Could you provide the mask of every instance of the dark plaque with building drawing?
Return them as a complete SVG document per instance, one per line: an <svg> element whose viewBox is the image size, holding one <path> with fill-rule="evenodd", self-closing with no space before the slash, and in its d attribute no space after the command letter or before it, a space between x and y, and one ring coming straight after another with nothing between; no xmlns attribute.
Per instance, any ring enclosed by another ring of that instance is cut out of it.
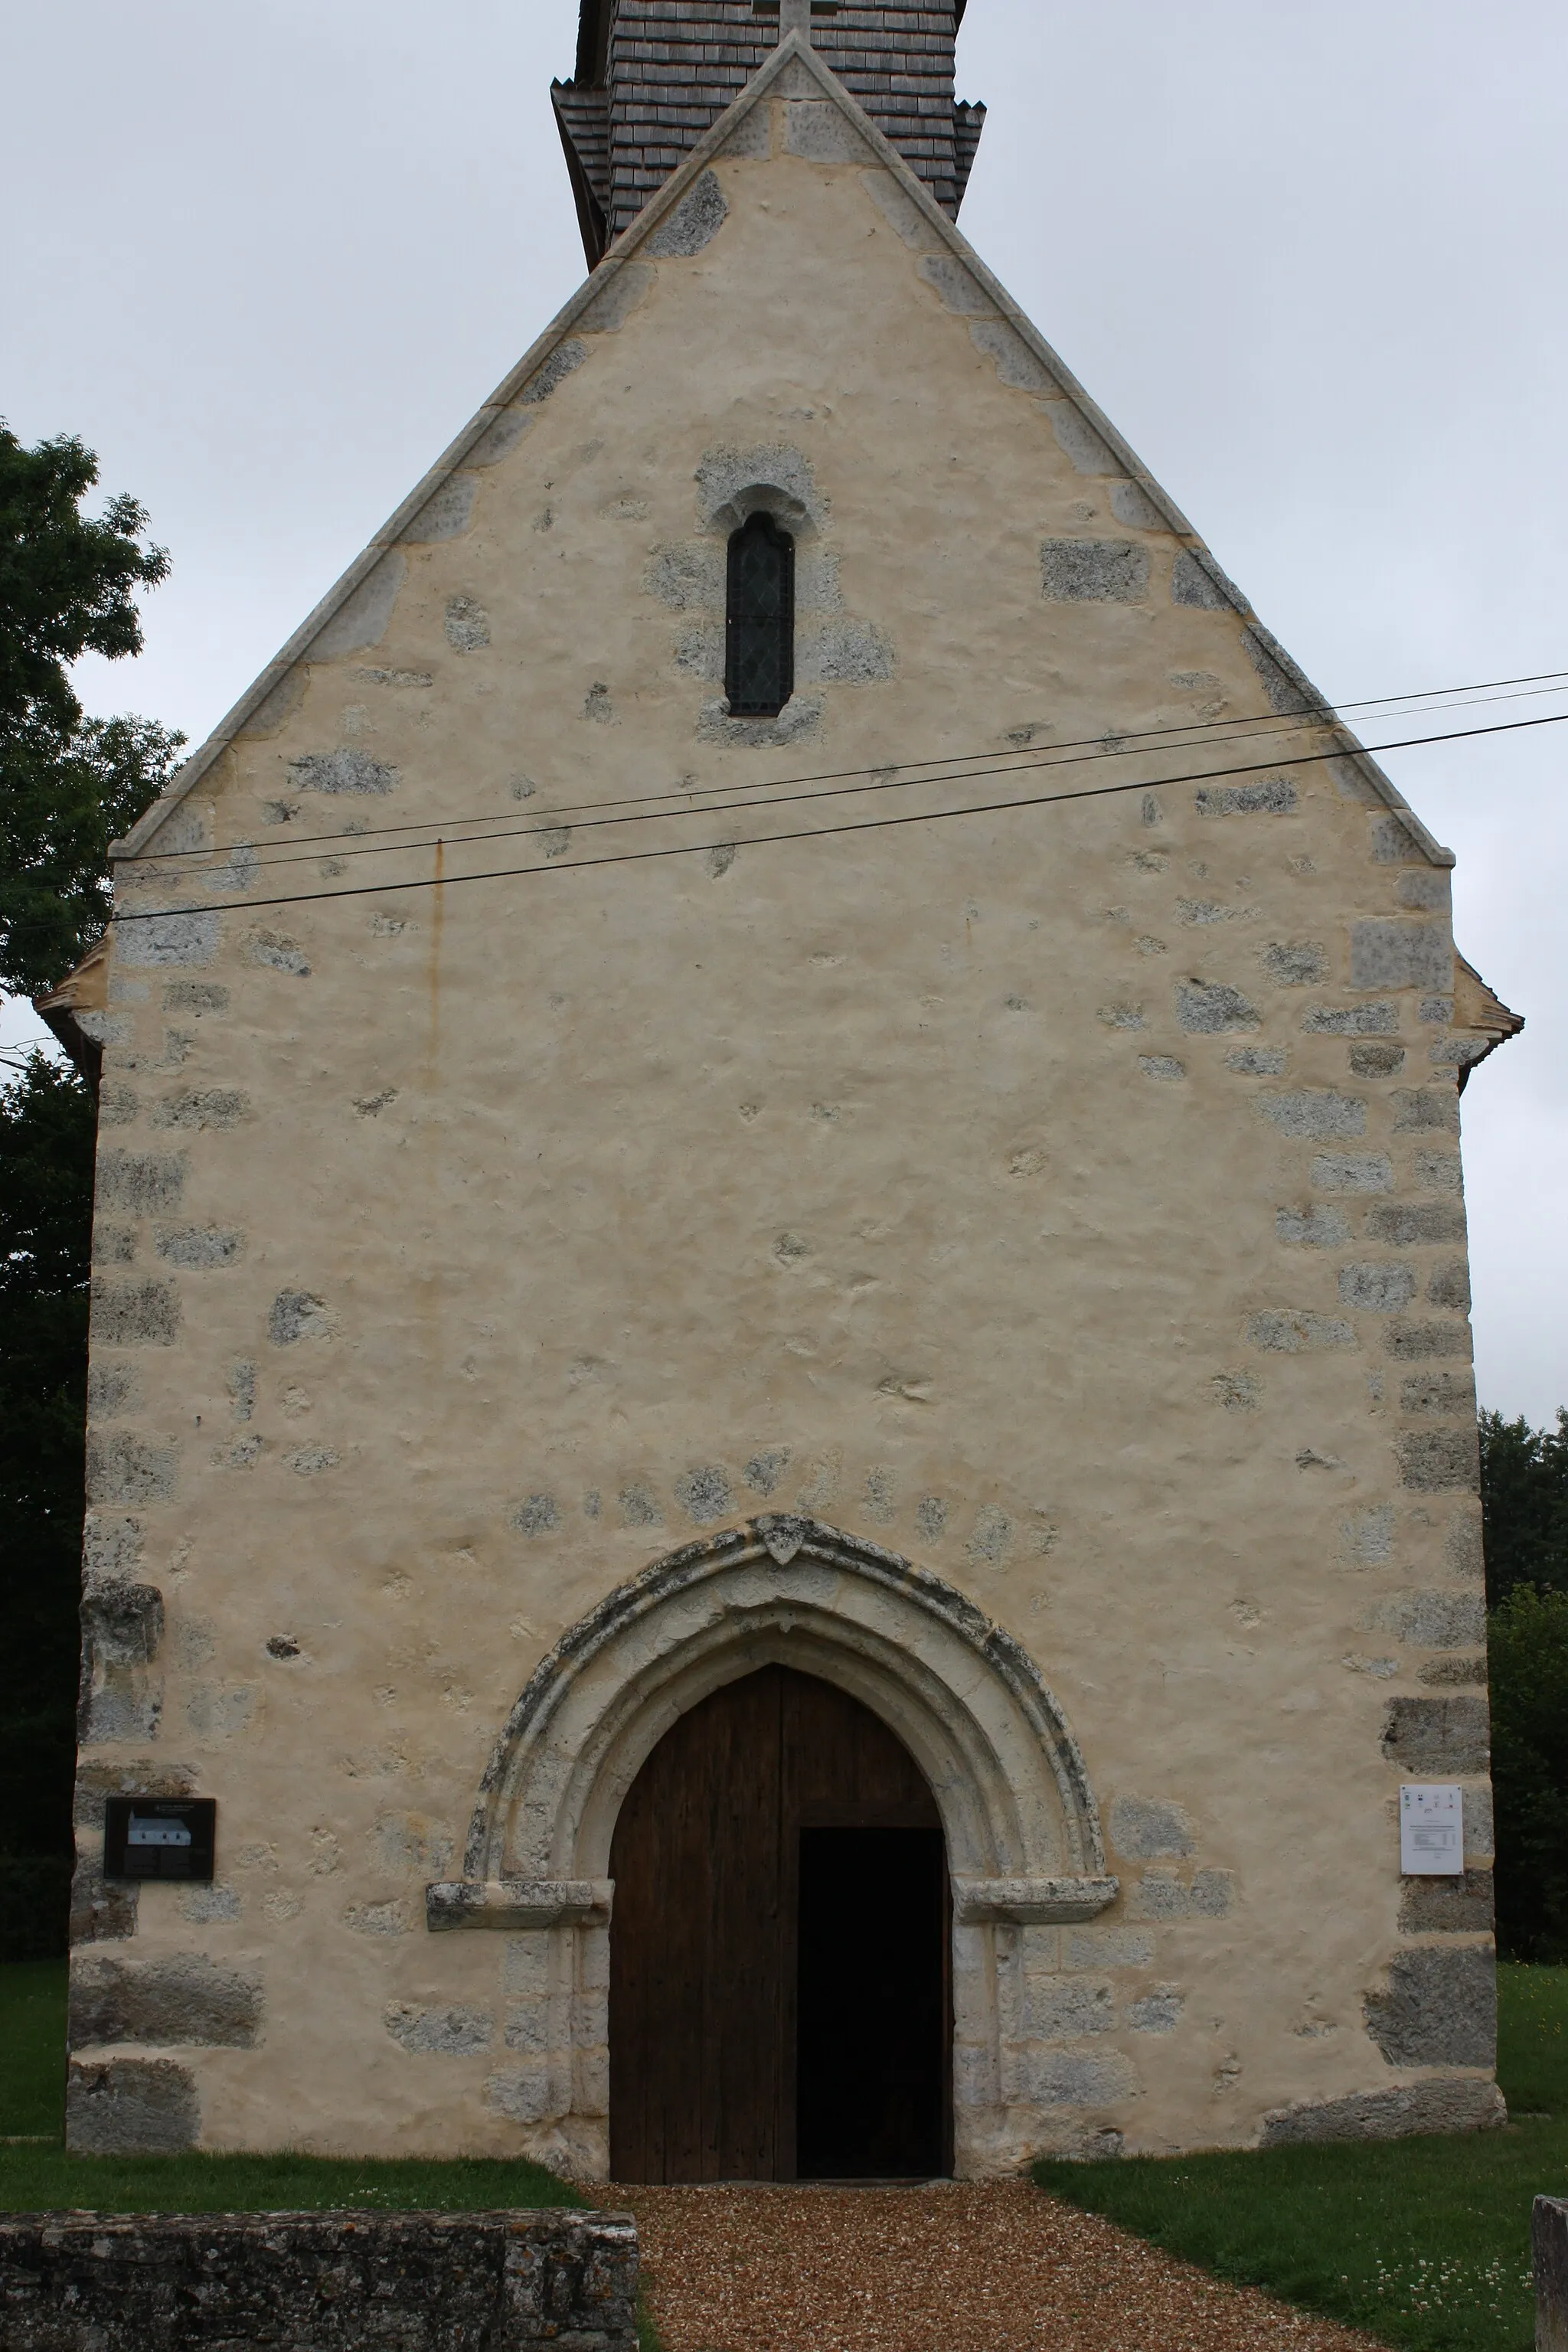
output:
<svg viewBox="0 0 1568 2352"><path fill-rule="evenodd" d="M112 1879L164 1879L212 1882L215 1865L216 1800L142 1797L109 1796L105 1810L104 1875Z"/></svg>

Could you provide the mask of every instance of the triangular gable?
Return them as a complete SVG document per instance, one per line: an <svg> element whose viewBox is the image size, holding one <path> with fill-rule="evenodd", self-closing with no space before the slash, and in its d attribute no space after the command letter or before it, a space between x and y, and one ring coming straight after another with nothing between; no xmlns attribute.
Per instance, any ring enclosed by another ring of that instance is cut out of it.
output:
<svg viewBox="0 0 1568 2352"><path fill-rule="evenodd" d="M121 842L110 853L122 860L145 855L174 811L313 648L332 655L374 643L380 627L403 580L400 542L444 537L466 517L473 486L461 478L469 467L496 463L523 429L513 412L547 396L586 354L573 349L574 329L589 333L616 328L641 291L637 262L715 160L744 137L748 118L770 96L815 97L836 108L904 200L900 233L922 249L922 274L974 330L991 323L998 337L991 351L1000 373L1010 365L1037 371L1029 379L1063 415L1052 422L1062 446L1105 454L1114 463L1092 470L1121 473L1184 545L1194 604L1231 608L1243 619L1247 650L1273 711L1310 715L1341 740L1345 770L1396 819L1395 855L1408 843L1436 866L1453 866L1454 854L1438 844L1394 785L1262 623L1167 494L805 37L793 30L363 551Z"/></svg>

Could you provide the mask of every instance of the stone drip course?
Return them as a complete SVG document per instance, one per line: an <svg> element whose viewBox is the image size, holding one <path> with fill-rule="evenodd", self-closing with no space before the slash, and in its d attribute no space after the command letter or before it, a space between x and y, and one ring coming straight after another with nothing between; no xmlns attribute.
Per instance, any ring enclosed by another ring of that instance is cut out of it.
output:
<svg viewBox="0 0 1568 2352"><path fill-rule="evenodd" d="M349 2212L174 2215L33 2214L0 2220L0 2339L7 2352L144 2352L273 2343L332 2352L394 2343L400 2352L635 2352L638 2257L637 2226L627 2213L503 2210L458 2214Z"/></svg>

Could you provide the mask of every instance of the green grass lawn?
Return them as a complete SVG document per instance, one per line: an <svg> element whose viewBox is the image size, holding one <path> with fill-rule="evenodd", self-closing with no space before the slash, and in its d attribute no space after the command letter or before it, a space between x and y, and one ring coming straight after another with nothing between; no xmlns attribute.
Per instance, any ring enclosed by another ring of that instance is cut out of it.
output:
<svg viewBox="0 0 1568 2352"><path fill-rule="evenodd" d="M66 2075L67 1964L62 1960L29 1960L0 1964L0 2137L37 2136L57 2140L61 2134Z"/></svg>
<svg viewBox="0 0 1568 2352"><path fill-rule="evenodd" d="M1536 2193L1568 2195L1568 1969L1505 1966L1500 1969L1500 2078L1514 2120L1503 2133L1080 2165L1041 2163L1034 2177L1055 2196L1096 2212L1227 2279L1263 2286L1284 2298L1358 2326L1410 2352L1531 2352L1534 2341L1530 2260L1530 2208Z"/></svg>

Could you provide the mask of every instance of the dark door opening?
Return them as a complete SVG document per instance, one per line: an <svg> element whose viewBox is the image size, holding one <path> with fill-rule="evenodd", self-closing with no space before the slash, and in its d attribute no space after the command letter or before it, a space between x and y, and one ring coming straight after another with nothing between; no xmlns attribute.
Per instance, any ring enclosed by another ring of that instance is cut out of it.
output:
<svg viewBox="0 0 1568 2352"><path fill-rule="evenodd" d="M944 1843L940 1829L805 1828L800 1832L797 2028L797 2169L800 2179L930 2178L944 2171L944 2094L950 2039L942 1960L948 1927Z"/></svg>
<svg viewBox="0 0 1568 2352"><path fill-rule="evenodd" d="M679 1719L650 1755L623 1804L614 1837L609 2021L612 2173L625 2182L929 2177L950 2168L949 1882L935 1800L912 1758L879 1717L833 1685L773 1666L718 1690Z"/></svg>

